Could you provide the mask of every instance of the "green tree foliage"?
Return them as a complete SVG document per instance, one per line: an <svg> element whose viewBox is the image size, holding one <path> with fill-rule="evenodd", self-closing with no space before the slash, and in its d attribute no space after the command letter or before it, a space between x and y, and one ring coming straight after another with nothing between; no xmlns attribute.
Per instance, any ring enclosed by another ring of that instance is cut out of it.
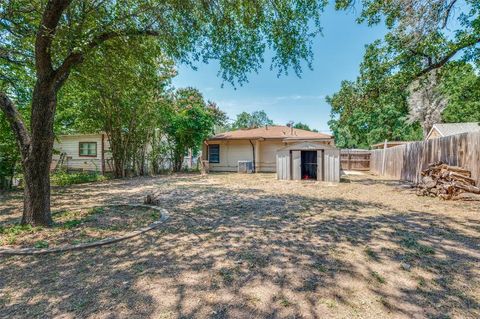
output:
<svg viewBox="0 0 480 319"><path fill-rule="evenodd" d="M82 65L71 77L70 81L63 89L61 93L56 127L60 131L73 131L88 133L104 131L108 137L114 163L114 172L116 177L125 177L127 168L137 174L145 174L147 146L151 141L159 122L163 120L165 104L162 102L171 77L175 74L172 61L162 57L158 42L150 38L136 38L134 39L116 39L102 45Z"/></svg>
<svg viewBox="0 0 480 319"><path fill-rule="evenodd" d="M469 63L457 62L453 62L446 66L441 86L441 88L448 100L448 105L442 115L444 122L449 122L453 123L460 122L480 122L480 76L477 75L473 66Z"/></svg>
<svg viewBox="0 0 480 319"><path fill-rule="evenodd" d="M308 125L301 122L298 122L293 124L293 128L305 130L314 132L318 132L318 130L310 128Z"/></svg>
<svg viewBox="0 0 480 319"><path fill-rule="evenodd" d="M421 136L421 131L419 126L415 124L407 124L408 109L403 91L398 92L386 92L376 97L365 98L364 94L358 84L350 82L343 82L340 91L327 99L332 108L331 119L329 122L330 127L335 137L337 147L354 148L367 148L371 145L382 141L386 139L393 141L398 140L418 140Z"/></svg>
<svg viewBox="0 0 480 319"><path fill-rule="evenodd" d="M0 114L0 189L10 189L12 186L12 182L14 177L17 172L20 156L13 134L7 122L2 114Z"/></svg>
<svg viewBox="0 0 480 319"><path fill-rule="evenodd" d="M423 134L419 122L413 123L409 120L410 113L407 101L408 93L406 86L407 80L400 73L387 76L382 80L359 77L356 82L342 82L340 91L327 98L332 107L331 119L329 125L336 138L336 144L341 147L365 147L382 141L386 139L393 141L398 140L422 140ZM439 85L447 101L447 105L441 116L442 122L473 122L480 121L480 77L476 75L474 68L471 64L459 61L447 63L441 72L441 81Z"/></svg>
<svg viewBox="0 0 480 319"><path fill-rule="evenodd" d="M329 125L336 139L337 147L364 148L384 140L414 140L421 137L421 132L416 124L411 125L407 123L408 116L407 93L406 88L410 80L401 73L396 73L385 67L384 49L377 45L381 42L377 41L371 45L367 46L365 55L360 67L360 75L354 82L348 81L343 81L339 92L327 97L327 101L332 107Z"/></svg>
<svg viewBox="0 0 480 319"><path fill-rule="evenodd" d="M256 128L268 125L273 125L273 120L269 119L265 111L261 110L259 111L255 111L251 113L243 112L237 115L235 121L231 125L231 129L247 129Z"/></svg>
<svg viewBox="0 0 480 319"><path fill-rule="evenodd" d="M168 122L165 130L168 139L174 171L181 171L183 160L188 151L191 150L193 154L198 154L204 140L213 133L215 125L223 125L226 118L224 113L218 109L214 103L205 101L202 95L197 89L191 88L179 89L175 92L172 101L172 108Z"/></svg>
<svg viewBox="0 0 480 319"><path fill-rule="evenodd" d="M394 69L398 69L412 78L419 77L435 69L441 68L447 63L460 55L463 60L470 61L478 60L480 53L476 47L480 42L480 2L476 0L394 0L390 1L376 0L365 0L363 4L362 11L358 21L371 25L384 22L390 31L381 42L381 46L384 50L385 64ZM350 9L354 4L354 0L342 0L337 2L337 9Z"/></svg>
<svg viewBox="0 0 480 319"><path fill-rule="evenodd" d="M299 75L301 71L301 62L306 61L310 66L312 59L311 43L314 36L320 32L320 13L326 4L326 0L231 1L168 0L164 1L136 0L106 1L25 0L2 0L0 7L0 108L5 114L19 145L25 182L25 204L22 222L35 225L51 225L49 171L53 150L55 113L58 99L57 95L75 68L82 64L100 45L113 39L146 36L156 37L165 56L179 62L191 63L197 61L219 60L220 74L226 81L246 81L248 73L260 69L266 49L272 52L272 67L285 74L290 68ZM25 122L19 111L19 97L15 92L20 84L19 78L32 78L35 83L25 90L31 92L29 123Z"/></svg>
<svg viewBox="0 0 480 319"><path fill-rule="evenodd" d="M343 82L339 91L327 99L332 107L330 126L337 139L337 145L344 147L364 147L385 140L417 140L422 138L421 125L426 133L433 119L420 114L429 114L440 111L434 109L437 104L443 108L443 103L418 103L414 107L408 104L412 83L425 83L432 73L438 74L438 84L447 101L447 106L442 116L444 121L475 121L478 108L478 81L472 66L465 62L478 62L479 58L478 43L480 43L480 1L466 0L463 4L455 0L414 1L410 0L395 0L387 2L379 0L368 0L363 2L363 7L359 22L366 22L370 25L384 22L390 30L383 40L378 40L367 46L358 79L353 82ZM347 9L353 5L353 1L337 1L337 9ZM419 119L412 124L409 119ZM453 62L454 57L459 61Z"/></svg>

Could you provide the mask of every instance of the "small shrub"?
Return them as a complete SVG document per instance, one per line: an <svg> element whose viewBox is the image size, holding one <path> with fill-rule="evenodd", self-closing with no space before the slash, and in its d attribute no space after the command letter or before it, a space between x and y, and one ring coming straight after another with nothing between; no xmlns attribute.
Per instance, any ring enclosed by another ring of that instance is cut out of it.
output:
<svg viewBox="0 0 480 319"><path fill-rule="evenodd" d="M51 175L51 180L53 185L60 186L66 186L76 184L86 183L106 180L106 177L95 172L94 173L90 172L69 173L61 171Z"/></svg>
<svg viewBox="0 0 480 319"><path fill-rule="evenodd" d="M427 284L425 279L422 277L418 280L418 287L423 287L427 285L425 284Z"/></svg>
<svg viewBox="0 0 480 319"><path fill-rule="evenodd" d="M32 232L35 230L33 226L29 225L23 225L17 224L9 227L0 226L0 234L15 235L16 235L27 232Z"/></svg>
<svg viewBox="0 0 480 319"><path fill-rule="evenodd" d="M379 283L384 284L386 282L385 278L378 273L379 272L372 271L371 274L372 277L376 279Z"/></svg>
<svg viewBox="0 0 480 319"><path fill-rule="evenodd" d="M103 214L105 212L105 208L103 207L95 207L90 210L90 214Z"/></svg>
<svg viewBox="0 0 480 319"><path fill-rule="evenodd" d="M49 247L49 243L48 242L43 240L39 240L34 243L34 247L37 248L47 248Z"/></svg>
<svg viewBox="0 0 480 319"><path fill-rule="evenodd" d="M282 298L280 302L280 304L284 307L288 307L292 306L292 302L291 302L287 299L286 298Z"/></svg>
<svg viewBox="0 0 480 319"><path fill-rule="evenodd" d="M431 247L420 243L414 238L409 236L410 237L404 237L401 241L401 245L409 249L411 249L416 251L418 255L430 255L435 254L435 250Z"/></svg>
<svg viewBox="0 0 480 319"><path fill-rule="evenodd" d="M66 229L71 229L76 227L82 223L82 220L74 219L72 220L67 221L62 224L62 227Z"/></svg>
<svg viewBox="0 0 480 319"><path fill-rule="evenodd" d="M225 284L231 284L234 280L234 275L235 277L234 271L235 270L231 269L223 267L219 270L219 274L222 278Z"/></svg>
<svg viewBox="0 0 480 319"><path fill-rule="evenodd" d="M151 213L151 217L153 221L155 221L159 219L160 215L160 213L156 211L154 211Z"/></svg>
<svg viewBox="0 0 480 319"><path fill-rule="evenodd" d="M365 254L369 257L369 259L376 260L380 259L378 258L378 254L373 250L369 247L367 246L364 250Z"/></svg>
<svg viewBox="0 0 480 319"><path fill-rule="evenodd" d="M320 263L317 263L314 265L315 269L323 273L327 272L328 271L327 267L323 265L323 264L319 262Z"/></svg>

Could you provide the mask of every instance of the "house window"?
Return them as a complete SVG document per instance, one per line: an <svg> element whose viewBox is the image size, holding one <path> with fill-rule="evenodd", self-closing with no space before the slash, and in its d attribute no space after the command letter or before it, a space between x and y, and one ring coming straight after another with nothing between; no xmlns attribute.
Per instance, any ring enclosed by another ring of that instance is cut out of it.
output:
<svg viewBox="0 0 480 319"><path fill-rule="evenodd" d="M220 161L220 145L218 144L213 144L208 146L208 149L209 163L219 163Z"/></svg>
<svg viewBox="0 0 480 319"><path fill-rule="evenodd" d="M97 143L95 142L79 142L79 156L97 157Z"/></svg>

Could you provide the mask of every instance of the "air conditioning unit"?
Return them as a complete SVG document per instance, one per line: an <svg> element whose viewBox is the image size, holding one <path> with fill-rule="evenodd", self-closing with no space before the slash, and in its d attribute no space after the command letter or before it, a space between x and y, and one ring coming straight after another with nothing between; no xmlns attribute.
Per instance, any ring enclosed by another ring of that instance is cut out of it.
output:
<svg viewBox="0 0 480 319"><path fill-rule="evenodd" d="M253 161L248 160L244 160L242 161L238 161L238 173L253 173L254 170L253 165Z"/></svg>

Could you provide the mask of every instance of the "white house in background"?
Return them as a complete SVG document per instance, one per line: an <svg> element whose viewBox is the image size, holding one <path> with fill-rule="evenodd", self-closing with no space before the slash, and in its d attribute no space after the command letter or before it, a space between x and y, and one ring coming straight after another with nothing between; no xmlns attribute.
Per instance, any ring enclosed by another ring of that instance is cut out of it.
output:
<svg viewBox="0 0 480 319"><path fill-rule="evenodd" d="M61 135L56 138L54 142L54 152L52 160L51 169L53 170L59 167L69 170L96 171L100 173L111 172L113 169L112 155L110 149L110 144L105 133L99 133L97 134L83 134Z"/></svg>
<svg viewBox="0 0 480 319"><path fill-rule="evenodd" d="M427 140L448 136L472 132L480 132L480 122L469 122L465 123L440 123L434 124L427 136L426 139Z"/></svg>
<svg viewBox="0 0 480 319"><path fill-rule="evenodd" d="M103 174L114 170L113 161L109 140L105 133L98 133L96 134L81 134L61 135L57 136L54 142L54 153L52 157L51 170L58 168L69 170L89 171L96 172ZM197 159L190 150L185 157L183 167L190 169L196 167L197 163ZM172 169L171 161L167 160L160 165L162 169ZM146 163L147 170L150 163Z"/></svg>

